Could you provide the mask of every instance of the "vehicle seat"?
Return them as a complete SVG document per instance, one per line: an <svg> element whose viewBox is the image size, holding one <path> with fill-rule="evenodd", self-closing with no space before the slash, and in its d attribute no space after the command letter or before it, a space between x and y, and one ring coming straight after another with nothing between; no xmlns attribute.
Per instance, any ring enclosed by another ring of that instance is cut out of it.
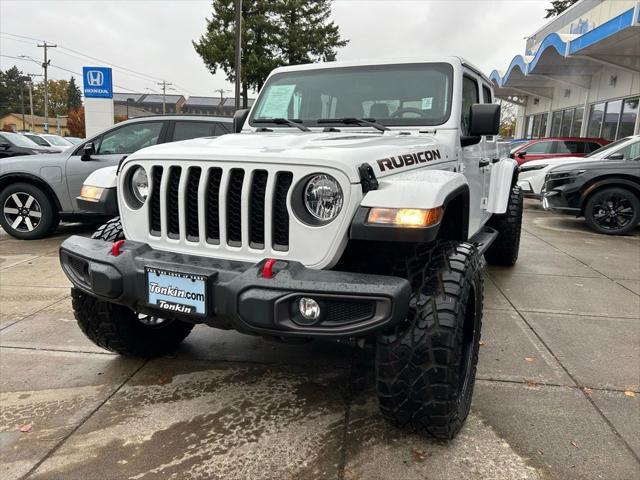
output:
<svg viewBox="0 0 640 480"><path fill-rule="evenodd" d="M373 104L370 109L370 113L369 117L377 119L384 118L390 118L390 112L388 104L379 102Z"/></svg>

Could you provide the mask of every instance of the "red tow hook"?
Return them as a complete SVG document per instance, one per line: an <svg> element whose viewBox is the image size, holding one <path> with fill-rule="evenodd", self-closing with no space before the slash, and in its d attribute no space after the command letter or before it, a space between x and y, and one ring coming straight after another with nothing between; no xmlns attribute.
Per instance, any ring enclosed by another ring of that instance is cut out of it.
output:
<svg viewBox="0 0 640 480"><path fill-rule="evenodd" d="M263 272L263 278L270 279L274 277L273 267L276 263L276 259L269 259L264 263L262 274Z"/></svg>
<svg viewBox="0 0 640 480"><path fill-rule="evenodd" d="M121 247L125 244L125 240L119 240L115 242L114 242L111 249L111 255L115 257L119 256L121 253Z"/></svg>

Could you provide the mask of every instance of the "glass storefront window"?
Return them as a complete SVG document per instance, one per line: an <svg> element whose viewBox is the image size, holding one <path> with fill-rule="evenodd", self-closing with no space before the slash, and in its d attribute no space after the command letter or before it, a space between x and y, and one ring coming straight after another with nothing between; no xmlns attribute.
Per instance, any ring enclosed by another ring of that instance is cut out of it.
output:
<svg viewBox="0 0 640 480"><path fill-rule="evenodd" d="M607 102L602 130L601 137L612 141L616 139L617 130L622 104L622 100L616 100L618 101Z"/></svg>
<svg viewBox="0 0 640 480"><path fill-rule="evenodd" d="M561 123L560 136L563 137L569 137L571 133L571 128L573 112L573 109L564 110Z"/></svg>
<svg viewBox="0 0 640 480"><path fill-rule="evenodd" d="M623 138L627 136L633 135L636 121L637 121L640 99L639 97L626 99L624 102L623 108L617 135L617 139Z"/></svg>
<svg viewBox="0 0 640 480"><path fill-rule="evenodd" d="M573 122L572 124L570 136L575 137L580 137L583 120L584 111L584 107L577 107L575 110Z"/></svg>
<svg viewBox="0 0 640 480"><path fill-rule="evenodd" d="M525 131L525 138L532 138L533 122L533 116L528 116L527 119L527 123Z"/></svg>
<svg viewBox="0 0 640 480"><path fill-rule="evenodd" d="M591 105L590 110L588 127L587 132L587 136L590 137L595 138L600 136L600 130L602 125L605 109L605 102Z"/></svg>
<svg viewBox="0 0 640 480"><path fill-rule="evenodd" d="M540 129L541 117L540 115L536 115L533 119L533 123L532 138L539 138L540 136Z"/></svg>
<svg viewBox="0 0 640 480"><path fill-rule="evenodd" d="M561 123L562 117L562 111L552 112L551 131L550 136L552 137L556 137L560 136Z"/></svg>
<svg viewBox="0 0 640 480"><path fill-rule="evenodd" d="M540 133L539 138L546 137L547 119L548 115L547 114L543 114L541 115L542 119L540 127Z"/></svg>

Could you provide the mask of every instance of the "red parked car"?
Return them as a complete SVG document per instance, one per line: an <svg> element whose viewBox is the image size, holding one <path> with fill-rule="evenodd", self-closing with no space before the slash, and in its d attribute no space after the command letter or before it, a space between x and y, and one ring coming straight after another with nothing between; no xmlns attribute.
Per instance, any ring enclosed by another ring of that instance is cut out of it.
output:
<svg viewBox="0 0 640 480"><path fill-rule="evenodd" d="M564 157L581 157L611 142L602 138L561 137L552 137L531 140L527 142L518 144L511 150L510 155L513 158L521 165L529 161L538 159Z"/></svg>

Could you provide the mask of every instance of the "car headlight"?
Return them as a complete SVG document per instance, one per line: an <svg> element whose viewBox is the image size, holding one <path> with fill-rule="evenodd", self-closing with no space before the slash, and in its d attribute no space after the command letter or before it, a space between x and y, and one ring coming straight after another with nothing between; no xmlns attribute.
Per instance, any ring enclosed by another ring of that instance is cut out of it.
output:
<svg viewBox="0 0 640 480"><path fill-rule="evenodd" d="M313 218L322 222L328 222L336 218L341 210L344 198L342 190L337 180L331 176L326 174L316 174L305 185L303 194L304 204L308 212Z"/></svg>
<svg viewBox="0 0 640 480"><path fill-rule="evenodd" d="M136 200L143 204L145 202L149 192L149 183L147 174L144 168L140 166L136 166L129 176L130 182L130 188L131 192Z"/></svg>
<svg viewBox="0 0 640 480"><path fill-rule="evenodd" d="M520 172L524 172L538 170L542 169L548 166L548 164L532 165L526 165L526 164L518 168Z"/></svg>

